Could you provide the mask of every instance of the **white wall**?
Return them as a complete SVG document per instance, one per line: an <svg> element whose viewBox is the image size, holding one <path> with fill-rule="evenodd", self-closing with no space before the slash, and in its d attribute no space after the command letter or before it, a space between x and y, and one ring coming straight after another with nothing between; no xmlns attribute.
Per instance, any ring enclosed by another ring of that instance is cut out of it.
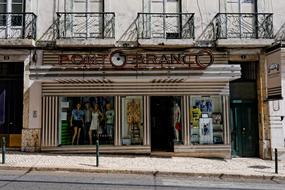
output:
<svg viewBox="0 0 285 190"><path fill-rule="evenodd" d="M283 0L258 0L258 9L259 13L274 13L273 15L274 33L276 33L285 22L285 1Z"/></svg>
<svg viewBox="0 0 285 190"><path fill-rule="evenodd" d="M195 13L195 35L197 38L219 11L224 12L225 6L225 0L182 0L182 12L189 13ZM117 41L135 19L137 17L137 13L143 11L143 3L149 0L105 0L105 11L110 12L115 12L116 38ZM64 11L64 0L27 0L27 5L26 10L34 12L38 17L37 23L38 25L38 38L52 25L54 16L57 11ZM258 0L258 8L260 13L274 13L274 28L276 32L285 21L285 0Z"/></svg>

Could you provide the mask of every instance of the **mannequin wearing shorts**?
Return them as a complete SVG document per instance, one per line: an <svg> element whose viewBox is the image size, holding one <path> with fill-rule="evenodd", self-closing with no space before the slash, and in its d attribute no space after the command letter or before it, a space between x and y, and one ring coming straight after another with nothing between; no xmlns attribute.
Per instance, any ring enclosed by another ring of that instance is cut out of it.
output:
<svg viewBox="0 0 285 190"><path fill-rule="evenodd" d="M81 108L81 104L79 103L76 104L76 109L74 109L72 110L72 114L70 122L70 126L73 127L74 131L74 132L72 140L72 146L74 143L74 141L77 136L77 144L79 144L79 140L81 131L81 129L83 126L84 120L83 122L84 112L79 108Z"/></svg>

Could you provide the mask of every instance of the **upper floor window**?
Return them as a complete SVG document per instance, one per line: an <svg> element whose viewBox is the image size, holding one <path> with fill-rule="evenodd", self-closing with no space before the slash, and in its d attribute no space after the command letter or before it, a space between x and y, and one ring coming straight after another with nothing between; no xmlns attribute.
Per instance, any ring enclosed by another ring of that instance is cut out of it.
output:
<svg viewBox="0 0 285 190"><path fill-rule="evenodd" d="M9 25L14 26L22 26L23 23L22 16L21 14L16 14L24 12L24 0L0 0L0 26L5 26ZM11 14L11 16L8 15Z"/></svg>
<svg viewBox="0 0 285 190"><path fill-rule="evenodd" d="M255 1L253 0L220 0L221 8L220 12L227 13L254 13L255 11Z"/></svg>
<svg viewBox="0 0 285 190"><path fill-rule="evenodd" d="M144 12L157 13L180 13L181 11L181 0L144 0Z"/></svg>
<svg viewBox="0 0 285 190"><path fill-rule="evenodd" d="M103 12L104 10L104 0L67 0L66 2L66 6L67 12Z"/></svg>

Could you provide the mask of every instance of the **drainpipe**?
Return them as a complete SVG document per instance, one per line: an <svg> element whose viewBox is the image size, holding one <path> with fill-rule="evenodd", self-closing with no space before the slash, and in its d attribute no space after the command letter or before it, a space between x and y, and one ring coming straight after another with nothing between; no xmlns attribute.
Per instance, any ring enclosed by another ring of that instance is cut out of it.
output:
<svg viewBox="0 0 285 190"><path fill-rule="evenodd" d="M256 39L260 38L259 37L259 32L258 34L259 30L258 22L259 24L258 19L258 0L254 0L254 7L255 21L255 27Z"/></svg>

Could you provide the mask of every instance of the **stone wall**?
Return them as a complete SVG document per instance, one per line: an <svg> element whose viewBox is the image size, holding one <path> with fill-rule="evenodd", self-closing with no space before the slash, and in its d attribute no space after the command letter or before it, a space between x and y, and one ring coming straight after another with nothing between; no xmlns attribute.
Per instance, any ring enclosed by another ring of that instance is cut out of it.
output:
<svg viewBox="0 0 285 190"><path fill-rule="evenodd" d="M22 143L21 150L27 152L35 152L40 151L40 129L23 129L22 132Z"/></svg>

